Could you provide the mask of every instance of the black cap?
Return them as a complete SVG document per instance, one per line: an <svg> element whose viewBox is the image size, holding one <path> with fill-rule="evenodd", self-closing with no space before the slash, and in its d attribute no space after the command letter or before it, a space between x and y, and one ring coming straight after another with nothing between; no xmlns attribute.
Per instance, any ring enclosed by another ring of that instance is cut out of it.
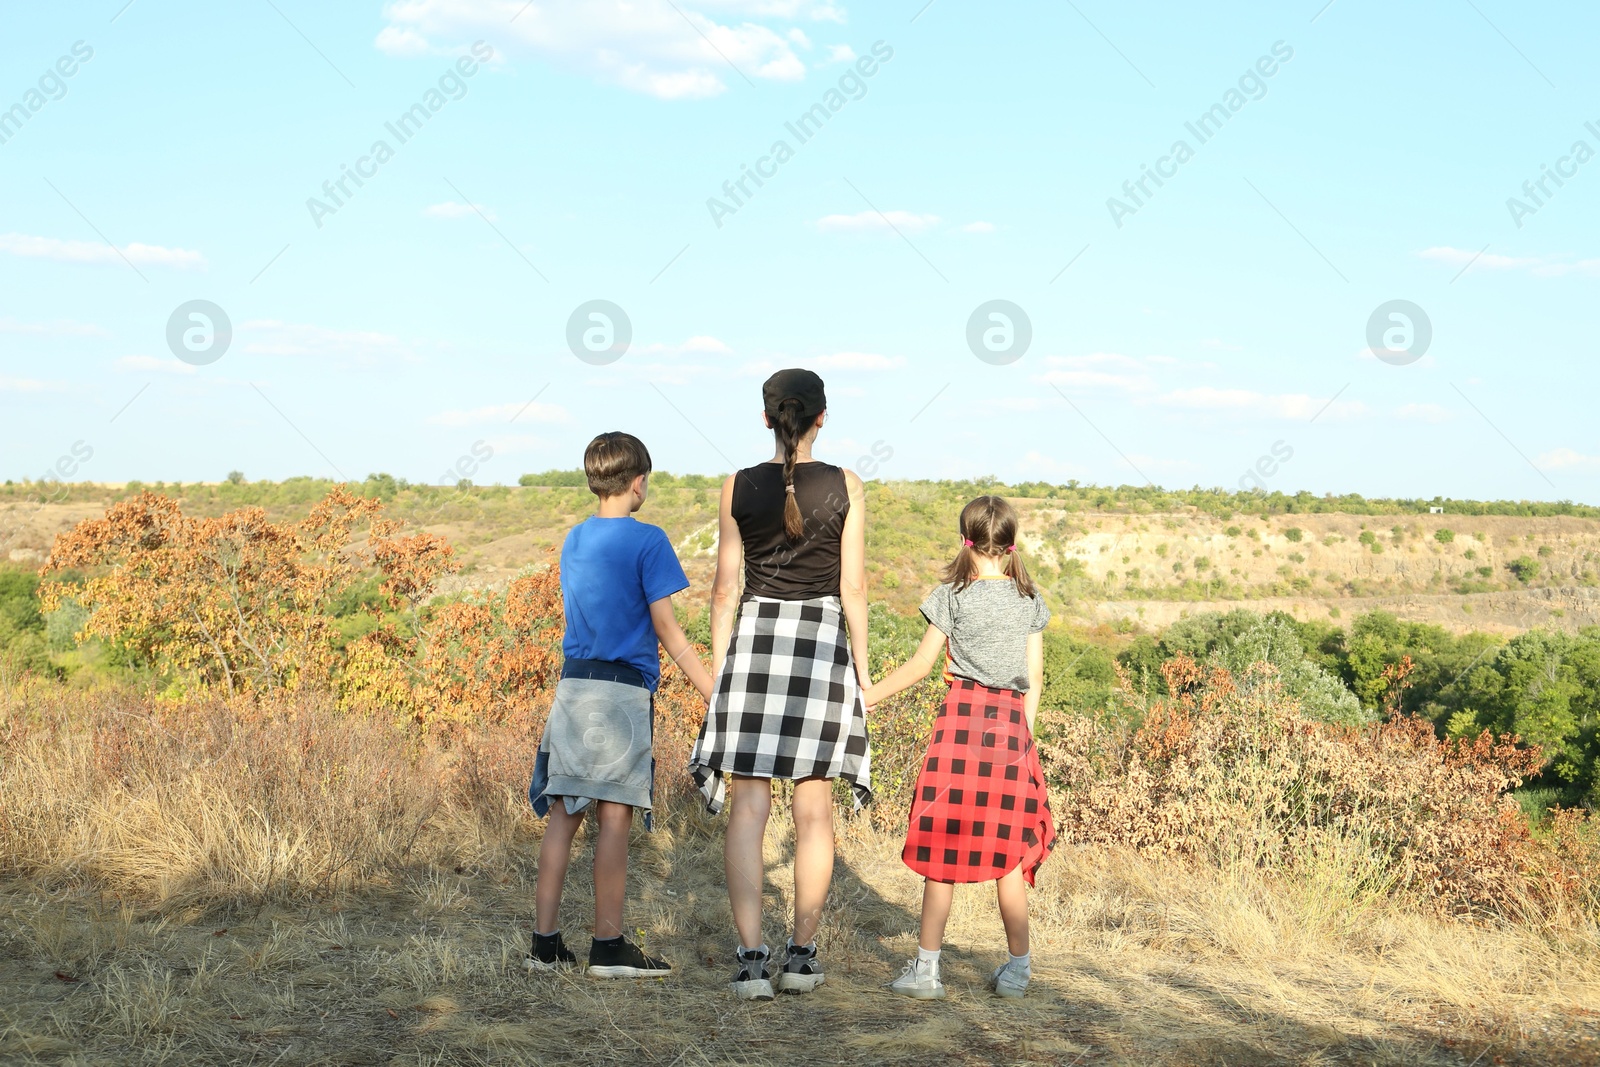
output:
<svg viewBox="0 0 1600 1067"><path fill-rule="evenodd" d="M801 417L810 417L822 413L827 407L823 380L811 370L795 368L777 371L766 380L763 387L764 408L767 415L776 417L779 406L783 401L793 399L801 402Z"/></svg>

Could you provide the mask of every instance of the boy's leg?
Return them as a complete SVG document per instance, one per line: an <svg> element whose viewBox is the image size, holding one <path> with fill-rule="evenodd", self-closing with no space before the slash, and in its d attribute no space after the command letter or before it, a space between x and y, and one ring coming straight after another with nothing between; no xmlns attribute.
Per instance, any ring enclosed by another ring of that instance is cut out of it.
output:
<svg viewBox="0 0 1600 1067"><path fill-rule="evenodd" d="M953 903L954 884L925 879L919 934L919 947L930 953L936 953L941 950L944 933Z"/></svg>
<svg viewBox="0 0 1600 1067"><path fill-rule="evenodd" d="M621 936L628 861L628 851L633 809L631 805L602 801L598 805L599 832L595 846L594 861L595 905L594 938L604 940Z"/></svg>
<svg viewBox="0 0 1600 1067"><path fill-rule="evenodd" d="M823 778L812 778L796 782L791 806L796 835L795 869L795 914L793 940L796 945L806 946L814 941L831 881L835 848L833 821L832 782Z"/></svg>
<svg viewBox="0 0 1600 1067"><path fill-rule="evenodd" d="M733 916L742 947L753 949L762 946L762 889L764 877L763 842L771 805L771 783L769 779L735 777L732 782L732 796L725 842L725 874Z"/></svg>
<svg viewBox="0 0 1600 1067"><path fill-rule="evenodd" d="M583 819L583 813L568 815L563 797L554 797L552 801L539 853L536 892L535 932L552 934L558 928L561 897L570 860L572 842Z"/></svg>
<svg viewBox="0 0 1600 1067"><path fill-rule="evenodd" d="M997 893L999 909L1006 932L1009 952L1014 957L1026 957L1029 953L1029 925L1026 883L1020 865L997 881Z"/></svg>

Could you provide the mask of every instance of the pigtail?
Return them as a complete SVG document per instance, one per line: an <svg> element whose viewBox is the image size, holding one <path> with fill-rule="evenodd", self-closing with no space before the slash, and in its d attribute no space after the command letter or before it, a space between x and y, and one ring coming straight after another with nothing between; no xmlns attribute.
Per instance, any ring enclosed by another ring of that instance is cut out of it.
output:
<svg viewBox="0 0 1600 1067"><path fill-rule="evenodd" d="M804 519L796 498L794 475L799 444L806 430L799 400L790 398L779 404L774 429L785 455L783 471L785 485L784 522L785 533L790 541L800 540L804 532Z"/></svg>
<svg viewBox="0 0 1600 1067"><path fill-rule="evenodd" d="M1004 572L1013 582L1019 595L1031 599L1035 594L1035 588L1021 557L1020 547L1014 544L1009 547L1004 564Z"/></svg>
<svg viewBox="0 0 1600 1067"><path fill-rule="evenodd" d="M952 586L954 592L959 593L972 583L977 575L977 567L970 542L964 538L962 546L955 557L947 566L942 577L942 582Z"/></svg>

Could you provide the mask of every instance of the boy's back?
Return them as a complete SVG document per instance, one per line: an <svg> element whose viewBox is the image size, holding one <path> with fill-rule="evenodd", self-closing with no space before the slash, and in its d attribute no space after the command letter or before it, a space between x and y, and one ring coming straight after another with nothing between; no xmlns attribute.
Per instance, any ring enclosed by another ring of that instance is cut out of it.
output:
<svg viewBox="0 0 1600 1067"><path fill-rule="evenodd" d="M577 955L567 948L559 930L560 901L575 835L591 807L600 826L594 849L595 922L588 973L603 978L658 976L672 972L667 961L649 956L622 935L629 832L634 810L643 809L648 830L653 802L653 693L660 678L658 644L705 698L711 693L711 680L673 614L670 597L689 585L665 532L630 517L645 503L652 466L647 448L634 436L616 431L597 436L585 450L584 471L597 501L597 514L571 529L563 543L560 573L566 623L562 672L540 741L528 796L536 813L549 819L540 845L534 940L524 966L537 972L575 965Z"/></svg>
<svg viewBox="0 0 1600 1067"><path fill-rule="evenodd" d="M649 605L686 589L689 584L666 533L658 527L627 517L592 517L572 528L565 539L561 555L560 576L566 624L563 651L565 658L627 663L643 673L652 691L660 680L656 636Z"/></svg>

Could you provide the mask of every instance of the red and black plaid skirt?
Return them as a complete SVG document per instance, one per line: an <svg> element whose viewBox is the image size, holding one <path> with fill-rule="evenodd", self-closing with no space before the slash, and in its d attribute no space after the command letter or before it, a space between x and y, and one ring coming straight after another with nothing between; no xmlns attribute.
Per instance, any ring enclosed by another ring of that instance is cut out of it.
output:
<svg viewBox="0 0 1600 1067"><path fill-rule="evenodd" d="M1053 847L1055 836L1040 760L1025 718L1023 694L1015 690L990 688L969 679L954 678L944 706L933 725L929 748L916 784L903 860L911 869L932 880L953 884L996 880L1021 865L1028 884L1033 885L1036 872Z"/></svg>

